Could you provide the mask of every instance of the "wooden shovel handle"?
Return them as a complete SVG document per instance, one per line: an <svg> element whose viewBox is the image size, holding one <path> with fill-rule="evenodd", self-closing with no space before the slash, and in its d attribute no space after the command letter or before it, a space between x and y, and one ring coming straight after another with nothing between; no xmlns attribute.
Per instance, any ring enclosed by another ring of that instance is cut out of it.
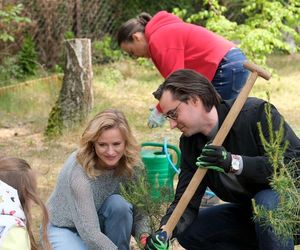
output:
<svg viewBox="0 0 300 250"><path fill-rule="evenodd" d="M249 94L259 74L265 79L269 79L271 76L268 72L264 71L254 64L247 62L248 64L244 64L245 68L252 70L254 69L240 93L236 99L233 105L225 119L221 127L215 137L212 143L214 145L220 146L224 141L228 133L236 119L243 106L246 101ZM168 237L170 237L179 220L191 199L195 193L199 185L206 174L207 170L198 168L186 189L179 201L173 212L167 222L163 227L163 230L167 232ZM263 72L263 75L260 73Z"/></svg>

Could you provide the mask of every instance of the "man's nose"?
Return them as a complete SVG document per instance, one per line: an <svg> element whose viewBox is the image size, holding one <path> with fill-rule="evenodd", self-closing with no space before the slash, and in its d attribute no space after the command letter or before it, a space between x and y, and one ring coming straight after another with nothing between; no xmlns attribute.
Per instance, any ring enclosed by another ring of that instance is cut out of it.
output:
<svg viewBox="0 0 300 250"><path fill-rule="evenodd" d="M169 120L171 129L173 129L177 127L177 121L172 119Z"/></svg>

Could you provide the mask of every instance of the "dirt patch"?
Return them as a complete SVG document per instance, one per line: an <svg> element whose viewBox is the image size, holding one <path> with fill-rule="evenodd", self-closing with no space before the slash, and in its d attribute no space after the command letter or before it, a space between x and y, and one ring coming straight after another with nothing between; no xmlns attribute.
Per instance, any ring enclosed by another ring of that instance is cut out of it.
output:
<svg viewBox="0 0 300 250"><path fill-rule="evenodd" d="M20 127L16 127L18 128L0 128L0 139L8 138L18 136L22 136L29 135L31 132L26 128Z"/></svg>

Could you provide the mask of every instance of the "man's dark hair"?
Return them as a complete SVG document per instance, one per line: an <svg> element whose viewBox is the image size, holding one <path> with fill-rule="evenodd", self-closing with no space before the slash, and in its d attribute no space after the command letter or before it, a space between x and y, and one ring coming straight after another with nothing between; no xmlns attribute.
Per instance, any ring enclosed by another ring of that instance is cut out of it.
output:
<svg viewBox="0 0 300 250"><path fill-rule="evenodd" d="M183 102L187 103L188 100L192 98L193 99L199 97L202 101L207 112L209 112L213 106L217 106L220 102L221 98L214 88L211 82L207 78L193 70L187 69L181 69L172 73L158 88L153 94L156 99L160 100L163 92L169 90L172 94L174 98Z"/></svg>

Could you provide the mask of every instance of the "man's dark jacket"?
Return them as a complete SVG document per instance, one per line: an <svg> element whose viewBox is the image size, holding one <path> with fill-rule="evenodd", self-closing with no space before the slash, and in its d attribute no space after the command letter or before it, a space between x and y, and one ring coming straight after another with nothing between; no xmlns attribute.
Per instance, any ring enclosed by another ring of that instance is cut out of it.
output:
<svg viewBox="0 0 300 250"><path fill-rule="evenodd" d="M180 220L173 232L175 235L181 232L190 224L197 214L203 194L208 186L221 200L229 202L238 203L249 202L258 191L270 188L269 181L273 172L272 166L265 154L264 148L259 135L258 123L260 123L265 137L269 142L269 132L265 107L266 102L256 98L248 98L245 104L224 141L223 145L227 151L233 154L241 155L243 160L243 169L241 175L225 174L212 170L208 170L200 185ZM180 141L180 147L182 155L181 170L174 200L161 221L161 225L165 224L185 190L197 169L196 162L197 157L200 156L202 149L209 139L202 134L198 133L189 137L181 136ZM300 159L300 140L295 134L288 124L283 122L284 130L283 142L288 141L289 145L284 155L285 164L295 158L298 162L297 170L299 175ZM221 126L232 105L234 100L220 102L217 109L219 120L219 127ZM277 131L283 118L276 109L275 107L271 105L273 131Z"/></svg>

